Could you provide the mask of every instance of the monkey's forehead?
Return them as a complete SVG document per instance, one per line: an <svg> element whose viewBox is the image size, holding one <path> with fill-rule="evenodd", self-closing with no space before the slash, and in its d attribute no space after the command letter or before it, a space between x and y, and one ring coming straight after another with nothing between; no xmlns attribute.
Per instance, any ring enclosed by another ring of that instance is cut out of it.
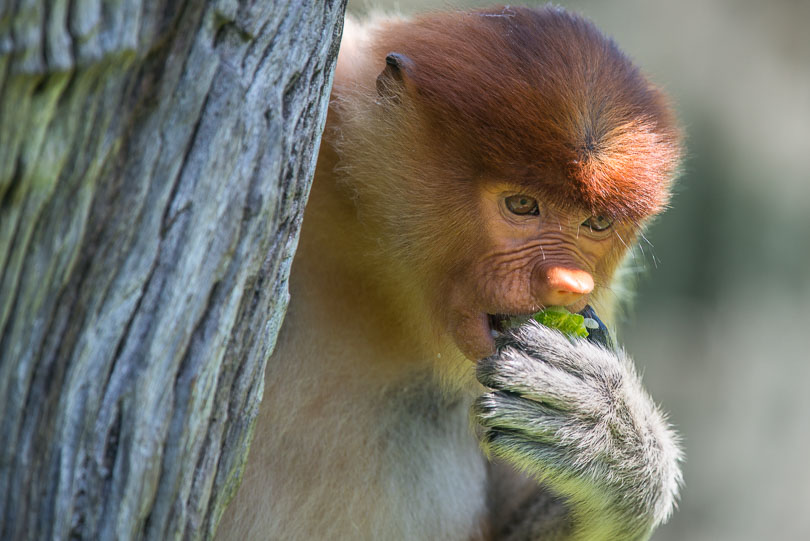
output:
<svg viewBox="0 0 810 541"><path fill-rule="evenodd" d="M406 91L420 112L428 118L434 137L448 151L464 154L477 168L515 177L560 201L622 219L640 220L665 208L681 155L680 132L666 97L652 85L617 47L589 21L558 8L505 8L489 10L431 14L388 26L378 33L373 50L383 68L386 56L393 51L407 58Z"/></svg>

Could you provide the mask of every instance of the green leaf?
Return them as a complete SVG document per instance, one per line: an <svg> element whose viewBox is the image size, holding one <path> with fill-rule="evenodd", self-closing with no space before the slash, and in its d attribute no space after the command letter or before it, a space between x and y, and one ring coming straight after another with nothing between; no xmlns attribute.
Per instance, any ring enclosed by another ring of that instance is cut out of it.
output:
<svg viewBox="0 0 810 541"><path fill-rule="evenodd" d="M550 328L557 329L563 333L572 336L586 338L589 334L584 323L585 318L582 315L571 313L561 306L551 306L531 316L537 321L537 322Z"/></svg>

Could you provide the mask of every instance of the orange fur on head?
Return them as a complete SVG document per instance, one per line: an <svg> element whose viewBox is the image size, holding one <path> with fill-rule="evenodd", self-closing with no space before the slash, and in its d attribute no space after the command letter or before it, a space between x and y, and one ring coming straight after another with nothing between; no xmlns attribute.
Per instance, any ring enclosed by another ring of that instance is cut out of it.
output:
<svg viewBox="0 0 810 541"><path fill-rule="evenodd" d="M432 149L472 166L474 173L524 184L560 205L576 207L620 220L637 222L664 209L669 198L671 181L680 159L680 135L664 96L642 76L611 40L603 36L590 21L556 8L536 9L505 7L482 11L434 14L384 27L373 43L372 57L379 58L379 71L388 53L400 54L403 87L422 115Z"/></svg>

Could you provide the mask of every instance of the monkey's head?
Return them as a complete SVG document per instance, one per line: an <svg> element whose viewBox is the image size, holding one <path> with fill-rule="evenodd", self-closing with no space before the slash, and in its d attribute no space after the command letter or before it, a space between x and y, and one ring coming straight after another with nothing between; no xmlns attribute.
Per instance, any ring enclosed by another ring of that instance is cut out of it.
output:
<svg viewBox="0 0 810 541"><path fill-rule="evenodd" d="M576 312L609 286L617 266L646 223L666 206L681 153L680 133L667 100L614 45L588 21L556 8L508 8L434 15L384 25L368 45L367 64L357 68L359 83L354 88L336 87L334 111L341 119L334 140L362 221L390 264L393 279L417 283L443 328L467 357L478 359L493 353L492 331L502 316L530 314L550 305L563 305Z"/></svg>

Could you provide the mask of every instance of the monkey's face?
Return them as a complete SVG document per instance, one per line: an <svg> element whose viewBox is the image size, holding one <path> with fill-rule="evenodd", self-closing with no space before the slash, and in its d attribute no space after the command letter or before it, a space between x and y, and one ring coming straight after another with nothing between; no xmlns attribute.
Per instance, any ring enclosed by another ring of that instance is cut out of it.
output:
<svg viewBox="0 0 810 541"><path fill-rule="evenodd" d="M479 216L477 238L471 240L467 255L469 259L448 283L449 302L446 308L448 328L456 344L467 357L476 360L494 353L493 333L507 316L531 315L544 308L555 305L564 306L573 312L582 310L599 288L607 285L626 247L636 237L635 227L582 211L560 208L543 201L542 196L526 188L506 183L488 183L478 189Z"/></svg>
<svg viewBox="0 0 810 541"><path fill-rule="evenodd" d="M334 103L342 128L334 139L370 244L368 252L379 252L378 266L392 265L394 272L382 280L385 287L404 292L402 306L423 305L423 291L433 317L424 327L445 329L465 356L477 360L495 351L491 332L503 316L531 314L552 304L579 310L608 283L625 249L633 242L638 225L665 208L669 198L671 181L681 155L679 130L666 99L612 43L591 26L552 14L524 11L516 18L485 17L429 18L385 26L370 43L369 55L377 60L357 75L363 82ZM615 224L576 208L598 210L622 219ZM417 306L402 321L426 320ZM446 25L463 25L456 36L444 32ZM516 31L514 43L500 39Z"/></svg>

